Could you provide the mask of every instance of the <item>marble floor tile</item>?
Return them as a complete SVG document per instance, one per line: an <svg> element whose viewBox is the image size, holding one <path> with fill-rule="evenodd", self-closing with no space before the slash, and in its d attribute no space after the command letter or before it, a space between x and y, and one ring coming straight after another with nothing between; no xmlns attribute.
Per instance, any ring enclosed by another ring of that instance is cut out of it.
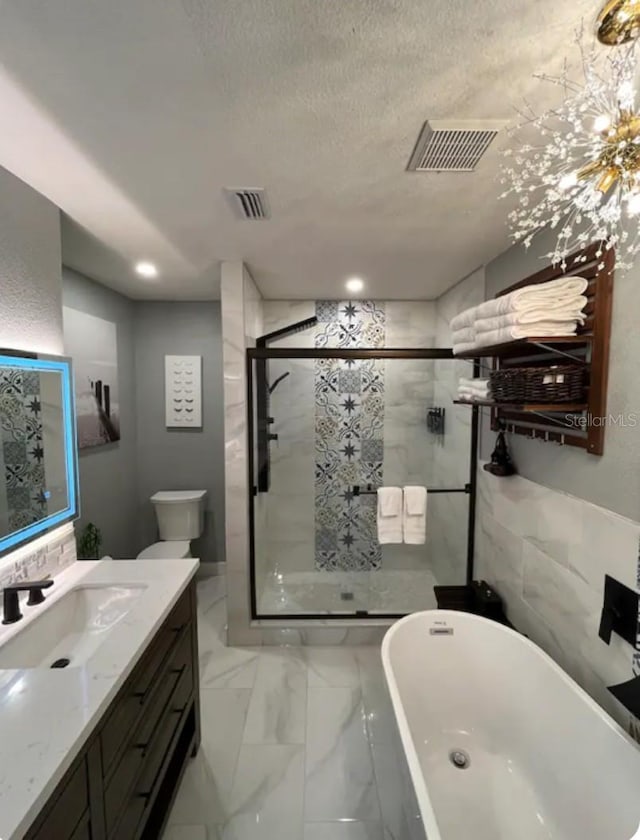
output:
<svg viewBox="0 0 640 840"><path fill-rule="evenodd" d="M174 826L169 826L163 835L161 840L214 840L214 835L208 832L206 826L202 825L176 825Z"/></svg>
<svg viewBox="0 0 640 840"><path fill-rule="evenodd" d="M217 575L205 579L199 582L197 586L197 593L198 609L199 613L206 613L209 608L214 604L224 599L226 595L226 575Z"/></svg>
<svg viewBox="0 0 640 840"><path fill-rule="evenodd" d="M202 739L198 755L188 764L169 819L170 825L204 824L213 831L215 827L226 822L229 811L229 796L232 789L251 691L238 689L216 689L201 691L201 719Z"/></svg>
<svg viewBox="0 0 640 840"><path fill-rule="evenodd" d="M226 598L213 603L205 610L203 609L198 611L198 636L199 652L201 656L211 650L214 649L218 650L226 645L226 631L227 623Z"/></svg>
<svg viewBox="0 0 640 840"><path fill-rule="evenodd" d="M376 784L379 795L383 829L386 837L396 840L411 840L408 825L407 814L411 814L414 819L418 817L419 811L408 776L408 771L403 766L404 758L399 744L382 743L372 743L373 762Z"/></svg>
<svg viewBox="0 0 640 840"><path fill-rule="evenodd" d="M363 647L356 652L359 663L363 705L365 710L365 717L368 737L371 743L389 744L395 741L397 731L393 709L383 670L380 647Z"/></svg>
<svg viewBox="0 0 640 840"><path fill-rule="evenodd" d="M396 762L395 721L384 679L379 645L352 647L227 648L224 579L208 579L198 585L202 721L202 745L197 757L189 762L163 840L379 840L414 840L407 832L407 782Z"/></svg>
<svg viewBox="0 0 640 840"><path fill-rule="evenodd" d="M306 656L309 687L359 687L360 683L359 667L355 652L351 648L344 646L333 646L328 648L316 647L309 647L306 651Z"/></svg>
<svg viewBox="0 0 640 840"><path fill-rule="evenodd" d="M260 652L256 678L249 706L243 740L244 744L302 744L305 740L305 733L307 678L304 651L293 649L278 649Z"/></svg>
<svg viewBox="0 0 640 840"><path fill-rule="evenodd" d="M304 747L300 745L244 745L241 749L234 783L230 798L230 813L222 834L224 840L300 840L303 828L302 823L304 794Z"/></svg>
<svg viewBox="0 0 640 840"><path fill-rule="evenodd" d="M381 823L371 822L349 821L347 822L337 822L305 823L303 840L385 840Z"/></svg>
<svg viewBox="0 0 640 840"><path fill-rule="evenodd" d="M326 821L352 819L375 822L380 820L380 810L365 722L365 717L360 688L338 687L332 688L309 688L307 715L305 821Z"/></svg>
<svg viewBox="0 0 640 840"><path fill-rule="evenodd" d="M255 683L259 659L259 653L254 649L237 648L218 646L200 651L200 674L201 688L205 689L214 688L239 688L248 689L253 688Z"/></svg>

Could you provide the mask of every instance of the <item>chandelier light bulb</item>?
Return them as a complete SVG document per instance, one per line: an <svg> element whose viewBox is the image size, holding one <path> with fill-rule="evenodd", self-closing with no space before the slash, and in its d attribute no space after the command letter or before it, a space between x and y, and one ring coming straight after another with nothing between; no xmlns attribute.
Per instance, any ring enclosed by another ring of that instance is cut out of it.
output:
<svg viewBox="0 0 640 840"><path fill-rule="evenodd" d="M560 190L564 192L568 190L577 185L578 181L577 173L573 172L564 175L561 179L558 186Z"/></svg>
<svg viewBox="0 0 640 840"><path fill-rule="evenodd" d="M621 108L632 108L635 100L635 91L633 83L627 79L620 84L617 93Z"/></svg>
<svg viewBox="0 0 640 840"><path fill-rule="evenodd" d="M640 192L636 192L629 195L627 203L627 211L630 216L637 216L640 212Z"/></svg>
<svg viewBox="0 0 640 840"><path fill-rule="evenodd" d="M602 114L595 119L594 124L594 130L599 133L603 132L610 128L611 124L611 117L607 114Z"/></svg>

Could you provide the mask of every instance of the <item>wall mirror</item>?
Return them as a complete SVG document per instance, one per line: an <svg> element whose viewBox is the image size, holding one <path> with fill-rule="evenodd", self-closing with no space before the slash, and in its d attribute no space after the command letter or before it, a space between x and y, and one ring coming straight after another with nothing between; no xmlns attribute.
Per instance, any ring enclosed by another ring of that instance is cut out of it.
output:
<svg viewBox="0 0 640 840"><path fill-rule="evenodd" d="M78 515L78 500L75 416L71 360L66 358L0 350L0 556Z"/></svg>

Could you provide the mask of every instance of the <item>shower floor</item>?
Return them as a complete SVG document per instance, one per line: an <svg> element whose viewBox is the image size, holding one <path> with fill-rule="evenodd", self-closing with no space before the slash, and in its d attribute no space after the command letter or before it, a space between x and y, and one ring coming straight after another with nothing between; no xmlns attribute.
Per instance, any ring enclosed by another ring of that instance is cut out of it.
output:
<svg viewBox="0 0 640 840"><path fill-rule="evenodd" d="M260 615L316 614L320 613L349 615L365 609L369 614L408 613L437 608L433 587L438 583L430 570L377 570L370 572L335 572L319 571L270 573L259 588L258 597L258 611Z"/></svg>

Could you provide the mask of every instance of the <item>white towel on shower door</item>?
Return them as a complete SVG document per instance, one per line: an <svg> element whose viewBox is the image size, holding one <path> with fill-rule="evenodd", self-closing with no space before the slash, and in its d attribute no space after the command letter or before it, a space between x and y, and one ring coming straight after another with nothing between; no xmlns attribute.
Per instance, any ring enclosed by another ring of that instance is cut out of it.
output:
<svg viewBox="0 0 640 840"><path fill-rule="evenodd" d="M377 521L378 539L380 544L402 543L403 535L403 493L401 487L380 487L377 491Z"/></svg>
<svg viewBox="0 0 640 840"><path fill-rule="evenodd" d="M404 486L403 520L403 532L404 542L408 544L424 544L426 540L427 491L424 486Z"/></svg>

